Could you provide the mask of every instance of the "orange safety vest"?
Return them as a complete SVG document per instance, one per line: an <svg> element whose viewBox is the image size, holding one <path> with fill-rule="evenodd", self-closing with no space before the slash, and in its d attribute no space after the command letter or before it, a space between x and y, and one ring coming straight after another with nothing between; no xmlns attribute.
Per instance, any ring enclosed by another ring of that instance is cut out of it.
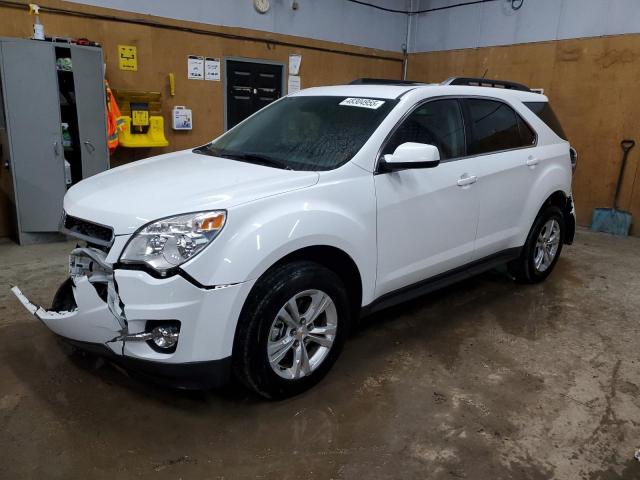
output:
<svg viewBox="0 0 640 480"><path fill-rule="evenodd" d="M110 153L113 153L119 144L118 135L118 131L122 131L125 127L124 121L121 116L121 113L107 81L105 80L106 95L107 103L107 118L108 148Z"/></svg>

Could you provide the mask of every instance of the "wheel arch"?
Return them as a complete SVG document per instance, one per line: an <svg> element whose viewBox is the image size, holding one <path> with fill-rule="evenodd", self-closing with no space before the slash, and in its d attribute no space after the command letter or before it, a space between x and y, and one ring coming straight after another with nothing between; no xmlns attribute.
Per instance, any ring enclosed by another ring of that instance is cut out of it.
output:
<svg viewBox="0 0 640 480"><path fill-rule="evenodd" d="M260 276L256 282L256 284L273 269L290 262L304 260L315 262L331 270L339 276L343 281L347 289L350 302L353 322L357 319L361 307L363 291L363 282L361 272L353 258L345 251L337 247L329 245L313 245L297 249L288 253L270 265Z"/></svg>
<svg viewBox="0 0 640 480"><path fill-rule="evenodd" d="M549 206L556 206L562 211L565 225L565 233L564 244L572 244L575 234L576 225L575 218L573 214L573 204L571 196L568 196L563 190L556 190L545 199L537 213L536 218L543 210Z"/></svg>

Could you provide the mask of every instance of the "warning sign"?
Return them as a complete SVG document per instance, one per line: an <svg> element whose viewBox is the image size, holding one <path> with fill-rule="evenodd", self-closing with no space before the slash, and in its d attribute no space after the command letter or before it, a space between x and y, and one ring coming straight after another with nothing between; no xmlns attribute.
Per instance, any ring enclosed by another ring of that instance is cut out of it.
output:
<svg viewBox="0 0 640 480"><path fill-rule="evenodd" d="M128 45L118 45L119 69L129 71L137 71L137 47Z"/></svg>

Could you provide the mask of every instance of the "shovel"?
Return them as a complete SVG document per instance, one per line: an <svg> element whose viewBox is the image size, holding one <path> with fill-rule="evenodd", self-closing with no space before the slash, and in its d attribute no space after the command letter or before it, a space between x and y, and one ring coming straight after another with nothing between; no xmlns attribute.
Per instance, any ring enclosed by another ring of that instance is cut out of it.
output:
<svg viewBox="0 0 640 480"><path fill-rule="evenodd" d="M629 152L635 145L635 140L622 140L621 145L623 152L622 164L616 187L613 208L595 208L592 215L591 230L597 232L602 232L624 236L628 235L632 221L632 215L628 212L619 210L619 196Z"/></svg>

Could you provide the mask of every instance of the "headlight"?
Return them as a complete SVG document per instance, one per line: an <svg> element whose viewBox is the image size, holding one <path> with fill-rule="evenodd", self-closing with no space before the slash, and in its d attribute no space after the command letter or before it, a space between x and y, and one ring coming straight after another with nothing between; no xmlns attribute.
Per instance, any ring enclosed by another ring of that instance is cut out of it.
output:
<svg viewBox="0 0 640 480"><path fill-rule="evenodd" d="M226 218L226 211L220 210L193 213L160 219L144 226L133 235L120 258L122 263L145 263L157 271L162 272L182 264L196 255L212 242L223 228Z"/></svg>

